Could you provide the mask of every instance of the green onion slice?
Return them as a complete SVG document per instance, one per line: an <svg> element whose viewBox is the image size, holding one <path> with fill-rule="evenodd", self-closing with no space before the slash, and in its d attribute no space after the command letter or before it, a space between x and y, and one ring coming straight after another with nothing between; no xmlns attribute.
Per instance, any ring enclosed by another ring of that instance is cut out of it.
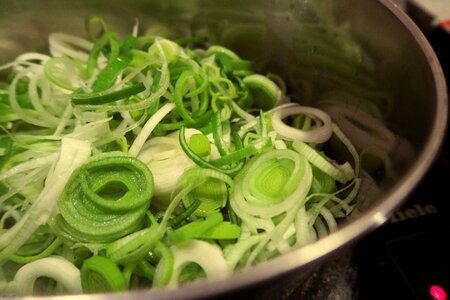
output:
<svg viewBox="0 0 450 300"><path fill-rule="evenodd" d="M44 73L47 79L54 84L59 87L68 90L74 91L79 88L82 79L72 60L67 57L56 57L50 59L45 63L44 68Z"/></svg>
<svg viewBox="0 0 450 300"><path fill-rule="evenodd" d="M204 220L197 220L175 230L175 231L168 233L168 238L174 245L179 244L184 241L196 238L201 237L203 233L211 229L223 221L223 217L221 213L213 213L205 218Z"/></svg>
<svg viewBox="0 0 450 300"><path fill-rule="evenodd" d="M345 183L350 180L354 177L354 173L353 169L349 163L347 162L342 165L338 165L332 161L323 156L316 150L307 144L300 141L294 141L292 146L296 151L304 156L315 166L322 171L341 183Z"/></svg>
<svg viewBox="0 0 450 300"><path fill-rule="evenodd" d="M174 259L174 266L172 275L168 284L169 287L175 287L179 285L178 278L183 269L188 263L193 262L199 265L205 273L208 279L217 279L226 277L230 273L222 252L218 246L204 241L196 240L190 240L175 246L171 247Z"/></svg>
<svg viewBox="0 0 450 300"><path fill-rule="evenodd" d="M205 160L201 157L199 156L190 149L185 137L185 129L183 126L180 130L179 137L180 146L188 157L196 164L201 167L205 168L209 168L227 175L234 176L242 167L241 163L227 168L222 168L214 166L213 164Z"/></svg>
<svg viewBox="0 0 450 300"><path fill-rule="evenodd" d="M87 94L79 92L75 92L72 96L72 103L75 105L97 105L109 103L117 101L138 94L142 92L146 89L145 85L141 82L136 84L135 84L116 91L103 91L91 93Z"/></svg>
<svg viewBox="0 0 450 300"><path fill-rule="evenodd" d="M103 256L93 256L84 261L80 271L81 279L81 283L84 293L103 293L117 291L125 291L128 287L125 278L118 266L108 258Z"/></svg>
<svg viewBox="0 0 450 300"><path fill-rule="evenodd" d="M309 143L314 143L318 144L326 142L332 134L332 124L331 119L328 114L316 108L310 107L300 106L291 106L283 108L274 112L272 119L272 126L277 133L289 140L298 140ZM295 115L299 115L302 114L313 117L316 122L316 126L308 130L299 129L288 125L283 122L283 119L289 116Z"/></svg>
<svg viewBox="0 0 450 300"><path fill-rule="evenodd" d="M251 216L265 218L265 219L274 217L290 210L296 205L305 201L305 198L310 188L312 179L312 172L311 167L305 157L289 149L277 149L257 155L248 161L248 162L235 179L235 186L231 191L230 200L233 209L240 218L244 220Z"/></svg>
<svg viewBox="0 0 450 300"><path fill-rule="evenodd" d="M155 279L153 282L154 286L158 287L167 285L172 277L174 265L174 259L173 255L172 250L167 247L164 243L158 242L155 247L155 251L161 255L161 259L157 266L155 273Z"/></svg>
<svg viewBox="0 0 450 300"><path fill-rule="evenodd" d="M246 87L251 91L253 98L253 106L264 110L268 110L278 105L282 100L282 94L280 88L271 80L267 77L259 74L253 74L245 77L243 81Z"/></svg>
<svg viewBox="0 0 450 300"><path fill-rule="evenodd" d="M75 241L94 242L105 242L112 241L136 230L140 225L150 204L153 193L153 177L147 166L138 159L118 153L113 152L97 155L80 167L71 177L58 202L60 213L59 222L63 229L71 235Z"/></svg>

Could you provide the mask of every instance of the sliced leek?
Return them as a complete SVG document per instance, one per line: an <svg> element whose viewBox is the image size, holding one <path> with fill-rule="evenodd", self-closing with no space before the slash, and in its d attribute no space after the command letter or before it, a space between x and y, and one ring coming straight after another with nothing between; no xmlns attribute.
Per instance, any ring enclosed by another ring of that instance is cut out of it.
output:
<svg viewBox="0 0 450 300"><path fill-rule="evenodd" d="M37 294L33 286L39 276L50 277L45 288L45 294L70 293L107 293L143 287L177 287L189 280L217 279L315 241L338 230L341 219L356 216L370 193L378 191L377 183L362 167L371 153L383 158L382 165L390 169L388 152L392 150L397 137L378 120L383 115L370 109L352 114L347 106L341 106L330 100L318 108L290 102L296 96L288 94L292 87L275 73L257 73L254 62L241 58L238 53L199 36L179 37L169 28L158 28L140 36L138 23L126 37L110 31L101 17L93 16L86 23L90 40L63 33L52 33L49 37L49 54L25 53L12 62L0 67L1 72L11 69L11 74L0 85L0 262L0 287L12 295ZM330 152L328 146L337 144L345 155ZM178 38L172 40L156 35L167 31ZM354 146L349 131L362 142ZM366 147L373 140L379 152ZM8 267L13 268L7 275L4 269Z"/></svg>

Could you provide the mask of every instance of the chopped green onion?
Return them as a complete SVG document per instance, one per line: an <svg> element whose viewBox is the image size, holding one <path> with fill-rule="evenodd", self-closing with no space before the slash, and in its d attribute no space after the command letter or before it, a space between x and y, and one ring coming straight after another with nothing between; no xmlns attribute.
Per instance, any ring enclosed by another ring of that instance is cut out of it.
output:
<svg viewBox="0 0 450 300"><path fill-rule="evenodd" d="M189 142L189 148L197 155L201 157L208 156L211 152L211 147L210 143L208 139L205 135L201 134L195 134L190 137Z"/></svg>
<svg viewBox="0 0 450 300"><path fill-rule="evenodd" d="M253 98L253 103L254 107L264 109L262 110L267 110L272 108L279 104L282 100L282 96L280 88L271 80L265 76L257 74L253 74L245 77L243 81L247 88L249 88L252 94Z"/></svg>
<svg viewBox="0 0 450 300"><path fill-rule="evenodd" d="M108 258L101 256L93 256L84 261L81 270L81 283L84 293L101 293L126 290L128 287L123 274L117 265Z"/></svg>
<svg viewBox="0 0 450 300"><path fill-rule="evenodd" d="M197 220L184 226L179 228L168 234L169 238L173 245L179 244L184 241L190 240L196 238L201 237L203 233L207 231L222 222L223 218L222 214L218 213L214 213L208 216L207 216L205 220Z"/></svg>
<svg viewBox="0 0 450 300"><path fill-rule="evenodd" d="M96 156L78 169L71 177L65 189L58 202L60 214L57 220L63 231L67 233L74 241L93 242L105 242L112 241L133 232L141 226L145 213L149 206L153 192L153 177L147 166L135 158L112 152Z"/></svg>
<svg viewBox="0 0 450 300"><path fill-rule="evenodd" d="M206 161L193 152L189 147L185 137L185 129L186 128L182 127L179 135L180 145L183 150L188 157L195 163L199 166L205 168L209 168L223 173L232 176L236 174L241 168L242 167L241 165L237 165L230 168L220 168L215 166L209 162Z"/></svg>
<svg viewBox="0 0 450 300"><path fill-rule="evenodd" d="M57 57L49 59L45 64L44 67L44 72L48 80L57 86L62 88L68 90L74 91L79 88L80 83L82 79L78 71L77 71L73 61L67 57Z"/></svg>
<svg viewBox="0 0 450 300"><path fill-rule="evenodd" d="M155 251L159 253L162 258L161 259L156 269L154 284L157 287L164 286L168 284L171 278L173 273L174 261L172 250L167 247L166 245L161 242L158 242L155 247Z"/></svg>
<svg viewBox="0 0 450 300"><path fill-rule="evenodd" d="M173 228L177 228L180 223L184 221L197 210L201 203L201 201L197 199L193 199L195 200L191 203L189 205L182 213L178 215L173 219L171 220L170 225Z"/></svg>
<svg viewBox="0 0 450 300"><path fill-rule="evenodd" d="M57 248L61 246L62 242L59 238L56 238L45 250L38 254L31 256L12 255L10 258L11 261L22 264L30 263L30 262L50 256Z"/></svg>
<svg viewBox="0 0 450 300"><path fill-rule="evenodd" d="M222 222L202 233L199 237L199 238L204 239L216 239L214 240L223 239L235 239L239 238L241 232L239 226L235 224L233 224L229 222Z"/></svg>
<svg viewBox="0 0 450 300"><path fill-rule="evenodd" d="M62 192L74 169L78 168L82 164L88 159L91 151L91 146L89 143L65 137L61 144L61 148L58 159L55 161L56 165L45 181L45 185L33 203L31 207L13 227L0 236L0 261L4 260L11 255L22 246L33 233L37 230L39 226L46 224L48 220L56 208L58 198Z"/></svg>
<svg viewBox="0 0 450 300"><path fill-rule="evenodd" d="M293 148L298 152L304 156L315 166L323 172L334 178L336 180L342 183L346 183L347 181L352 180L353 170L349 164L347 163L341 166L336 165L335 163L329 160L318 153L315 149L303 142L297 140L293 142Z"/></svg>
<svg viewBox="0 0 450 300"><path fill-rule="evenodd" d="M369 64L363 64L362 88L346 80L337 80L350 89L350 93L325 89L317 95L310 86L315 79L306 74L311 66L305 63L310 57L298 57L303 69L285 81L275 73L259 74L253 62L239 57L248 54L210 43L202 36L185 37L167 27L144 28L146 35L139 36L138 21L122 41L118 32L110 31L102 17L94 16L86 21L87 32L92 41L63 33L52 33L49 37L49 54L26 53L0 68L11 72L0 86L0 194L0 288L13 295L33 295L36 278L45 276L51 279L36 282L46 295L61 293L105 293L152 287L160 288L175 287L190 281L219 278L313 242L337 230L340 223L355 217L379 189L379 182L361 167L376 154L383 157L382 167L390 168L389 153L396 138L382 123L383 113L376 108L387 96L376 91ZM323 33L313 40L337 61L331 65L323 53L310 59L319 65L319 74L327 78L346 73L355 67L351 61L360 57L360 49L350 42L350 56L338 52L341 41L327 42ZM318 97L323 110L306 105L312 96ZM344 149L351 162L333 150L336 145ZM373 138L381 152L366 148ZM363 108L363 112L350 113L350 104ZM333 66L330 74L320 71L320 67ZM321 32L306 26L301 32ZM355 137L362 142L354 145L349 137ZM293 103L290 99L300 99L302 103ZM369 101L360 105L366 95Z"/></svg>
<svg viewBox="0 0 450 300"><path fill-rule="evenodd" d="M96 105L109 103L124 99L142 92L146 89L145 85L142 82L135 84L116 91L103 91L85 94L87 93L77 92L72 95L72 101L74 105Z"/></svg>

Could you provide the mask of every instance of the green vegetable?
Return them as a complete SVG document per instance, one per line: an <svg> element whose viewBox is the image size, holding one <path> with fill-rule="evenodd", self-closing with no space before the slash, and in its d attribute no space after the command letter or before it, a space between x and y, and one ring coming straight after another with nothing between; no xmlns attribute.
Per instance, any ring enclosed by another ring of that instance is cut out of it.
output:
<svg viewBox="0 0 450 300"><path fill-rule="evenodd" d="M60 214L57 218L57 225L64 237L76 241L81 241L91 243L101 243L113 241L134 231L141 226L146 212L150 204L153 193L153 178L147 166L135 158L112 152L95 156L73 173L58 201Z"/></svg>
<svg viewBox="0 0 450 300"><path fill-rule="evenodd" d="M192 280L223 278L235 271L255 264L312 242L338 229L338 219L348 217L358 205L361 189L375 190L375 184L362 176L359 154L351 142L327 114L320 109L289 102L288 87L281 77L272 73L257 73L253 62L242 58L230 49L210 42L203 36L178 37L170 40L154 33L171 31L165 28L150 29L146 35L138 35L136 30L122 40L116 32L109 30L102 17L89 18L86 25L91 40L62 33L49 35L50 55L26 53L0 70L12 69L8 80L0 86L0 285L10 295L32 295L35 278L46 275L58 283L44 286L45 294L57 294L62 286L67 293L97 293L122 291L139 287L173 287ZM339 163L327 147L332 137L345 148L352 160Z"/></svg>
<svg viewBox="0 0 450 300"><path fill-rule="evenodd" d="M134 85L127 87L121 90L107 93L103 91L89 94L75 93L72 97L72 101L74 105L97 104L104 104L124 99L137 94L145 90L145 86L142 82Z"/></svg>
<svg viewBox="0 0 450 300"><path fill-rule="evenodd" d="M172 244L176 245L184 241L189 240L196 238L201 237L203 233L211 229L223 221L223 216L219 213L215 213L210 215L204 220L200 221L200 220L190 223L168 234L168 237Z"/></svg>
<svg viewBox="0 0 450 300"><path fill-rule="evenodd" d="M208 139L205 135L201 134L193 134L189 140L189 148L197 155L201 157L203 157L209 155L211 151L211 148L210 143Z"/></svg>
<svg viewBox="0 0 450 300"><path fill-rule="evenodd" d="M80 275L83 292L88 293L101 293L126 290L128 287L123 274L117 265L107 258L102 256L93 256L83 262Z"/></svg>

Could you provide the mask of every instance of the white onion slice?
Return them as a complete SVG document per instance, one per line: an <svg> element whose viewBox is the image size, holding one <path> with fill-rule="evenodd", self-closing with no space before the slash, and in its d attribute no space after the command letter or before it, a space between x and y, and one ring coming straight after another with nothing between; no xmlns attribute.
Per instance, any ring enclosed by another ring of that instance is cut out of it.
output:
<svg viewBox="0 0 450 300"><path fill-rule="evenodd" d="M331 119L328 114L317 108L301 106L295 106L293 107L287 107L277 111L273 114L272 125L275 131L280 135L287 139L294 140L299 140L305 142L318 144L323 143L329 139L332 134ZM289 116L296 115L299 114L305 114L314 118L319 126L310 130L303 130L292 127L284 123L283 119ZM320 123L316 121L320 119Z"/></svg>
<svg viewBox="0 0 450 300"><path fill-rule="evenodd" d="M230 272L221 249L216 245L204 241L196 240L190 240L171 248L174 255L174 270L168 286L177 286L179 275L185 266L190 263L197 263L204 271L208 279L222 278L227 276Z"/></svg>

